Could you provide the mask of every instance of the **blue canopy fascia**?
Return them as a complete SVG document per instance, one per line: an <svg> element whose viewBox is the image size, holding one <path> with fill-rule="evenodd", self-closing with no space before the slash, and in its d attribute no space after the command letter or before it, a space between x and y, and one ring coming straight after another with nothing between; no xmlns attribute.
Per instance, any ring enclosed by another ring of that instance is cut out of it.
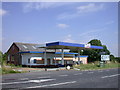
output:
<svg viewBox="0 0 120 90"><path fill-rule="evenodd" d="M75 48L79 47L77 48L85 48L85 44L78 44L74 43L62 42L54 42L52 43L48 43L47 42L46 47L50 48L49 47L54 46L58 46L61 47L59 46L64 47ZM95 49L103 49L103 47L101 46L96 46L92 45L88 48Z"/></svg>

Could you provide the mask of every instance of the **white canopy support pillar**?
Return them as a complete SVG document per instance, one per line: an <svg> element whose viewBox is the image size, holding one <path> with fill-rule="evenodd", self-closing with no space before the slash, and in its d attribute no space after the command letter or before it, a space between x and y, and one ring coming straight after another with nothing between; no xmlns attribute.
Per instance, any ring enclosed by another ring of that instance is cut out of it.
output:
<svg viewBox="0 0 120 90"><path fill-rule="evenodd" d="M61 59L62 57L61 61L62 63L60 64L64 65L64 51L62 47L62 50Z"/></svg>
<svg viewBox="0 0 120 90"><path fill-rule="evenodd" d="M47 60L46 53L46 49L45 47L44 58L44 64L47 65Z"/></svg>
<svg viewBox="0 0 120 90"><path fill-rule="evenodd" d="M56 64L56 48L55 51L55 57L54 62L55 60L55 66Z"/></svg>
<svg viewBox="0 0 120 90"><path fill-rule="evenodd" d="M78 49L78 62L80 65L80 49Z"/></svg>

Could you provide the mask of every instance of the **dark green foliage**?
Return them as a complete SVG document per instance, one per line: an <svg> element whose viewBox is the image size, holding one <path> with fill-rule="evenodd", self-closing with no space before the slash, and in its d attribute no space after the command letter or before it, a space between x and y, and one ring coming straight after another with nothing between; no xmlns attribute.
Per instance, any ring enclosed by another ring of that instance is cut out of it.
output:
<svg viewBox="0 0 120 90"><path fill-rule="evenodd" d="M3 61L6 61L7 59L7 53L4 53L2 59L3 57Z"/></svg>
<svg viewBox="0 0 120 90"><path fill-rule="evenodd" d="M104 48L102 49L87 49L83 50L83 52L80 51L80 54L83 55L88 55L88 62L92 62L99 61L101 60L101 56L102 54L106 55L110 55L110 51L108 50L106 45L102 45L101 41L97 39L94 39L90 41L87 43L91 43L89 44L97 46L101 46ZM79 52L77 51L70 51L73 52Z"/></svg>
<svg viewBox="0 0 120 90"><path fill-rule="evenodd" d="M0 62L2 65L6 63L7 59L7 53L5 53L3 54L0 50Z"/></svg>
<svg viewBox="0 0 120 90"><path fill-rule="evenodd" d="M110 61L115 60L115 59L114 55L110 55Z"/></svg>
<svg viewBox="0 0 120 90"><path fill-rule="evenodd" d="M102 44L100 40L94 39L89 42L88 43L92 44L90 45L102 46Z"/></svg>
<svg viewBox="0 0 120 90"><path fill-rule="evenodd" d="M91 43L89 44L97 46L101 46L105 49L87 49L82 52L81 55L88 55L88 62L100 61L101 59L101 53L100 55L101 52L105 54L106 55L110 55L110 51L108 50L106 45L102 45L101 41L97 39L94 39L89 42L87 43Z"/></svg>
<svg viewBox="0 0 120 90"><path fill-rule="evenodd" d="M94 39L89 42L87 43L90 43L92 45L99 46L103 46L103 49L93 49L87 50L89 49L84 50L83 54L81 55L88 55L89 57L88 58L88 62L100 61L101 59L101 54L100 53L102 52L106 55L110 55L110 51L108 50L106 45L102 45L101 41L96 39Z"/></svg>
<svg viewBox="0 0 120 90"><path fill-rule="evenodd" d="M115 57L115 59L119 64L120 62L120 57Z"/></svg>
<svg viewBox="0 0 120 90"><path fill-rule="evenodd" d="M2 61L2 55L3 55L1 51L0 52L0 64Z"/></svg>

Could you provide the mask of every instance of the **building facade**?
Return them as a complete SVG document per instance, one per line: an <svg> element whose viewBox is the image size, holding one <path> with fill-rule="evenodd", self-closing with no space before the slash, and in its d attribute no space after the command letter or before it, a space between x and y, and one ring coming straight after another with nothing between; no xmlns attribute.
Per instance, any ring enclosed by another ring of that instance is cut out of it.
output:
<svg viewBox="0 0 120 90"><path fill-rule="evenodd" d="M80 63L87 64L87 57L89 56L80 56L80 52L79 50L82 49L86 49L85 45L81 44L77 44L71 43L60 42L48 43L44 45L42 44L36 44L24 43L20 43L14 42L11 46L7 52L8 57L7 62L7 63L11 63L17 65L27 66L36 67L49 67L60 66L73 65L75 61L76 62L79 64ZM90 46L89 48L102 49L102 47L98 46L99 47L95 46ZM78 50L78 51L78 53L76 53L70 52L71 49ZM88 47L86 48L88 49Z"/></svg>

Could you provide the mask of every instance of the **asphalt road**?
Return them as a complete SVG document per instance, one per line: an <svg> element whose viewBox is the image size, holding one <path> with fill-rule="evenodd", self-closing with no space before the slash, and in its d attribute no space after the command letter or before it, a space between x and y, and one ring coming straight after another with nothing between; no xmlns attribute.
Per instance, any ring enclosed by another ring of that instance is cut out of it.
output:
<svg viewBox="0 0 120 90"><path fill-rule="evenodd" d="M118 78L120 75L118 72L118 69L106 69L104 70L83 71L69 70L53 71L48 71L32 72L28 73L16 74L3 75L2 80L2 87L3 89L7 88L12 89L26 89L43 88L118 88L119 84L118 86Z"/></svg>

